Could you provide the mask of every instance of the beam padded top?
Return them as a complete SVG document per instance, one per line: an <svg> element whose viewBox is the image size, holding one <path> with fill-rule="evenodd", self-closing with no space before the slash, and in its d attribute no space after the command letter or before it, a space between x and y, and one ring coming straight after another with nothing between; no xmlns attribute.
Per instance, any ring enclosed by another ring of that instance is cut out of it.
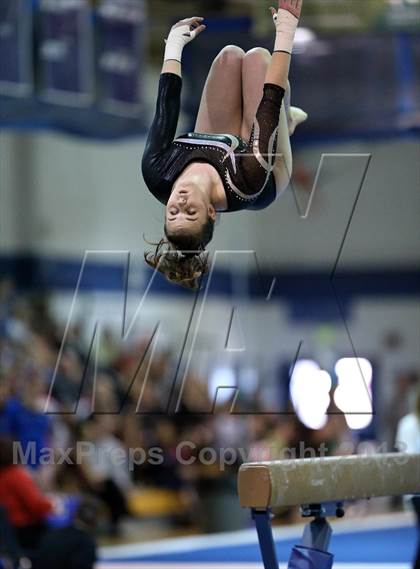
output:
<svg viewBox="0 0 420 569"><path fill-rule="evenodd" d="M317 503L352 500L383 496L391 496L420 493L420 454L391 453L365 456L352 455L348 456L290 460L242 464L238 477L238 489L241 506L261 509Z"/></svg>

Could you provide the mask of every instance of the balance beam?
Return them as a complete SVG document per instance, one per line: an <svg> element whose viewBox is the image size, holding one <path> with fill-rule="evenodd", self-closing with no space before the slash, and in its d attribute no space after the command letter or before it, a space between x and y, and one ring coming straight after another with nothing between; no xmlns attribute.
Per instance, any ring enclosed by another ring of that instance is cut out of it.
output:
<svg viewBox="0 0 420 569"><path fill-rule="evenodd" d="M389 453L366 456L356 455L307 459L286 460L245 464L240 467L238 478L238 489L241 506L256 510L292 506L364 499L372 497L391 496L420 493L420 454Z"/></svg>

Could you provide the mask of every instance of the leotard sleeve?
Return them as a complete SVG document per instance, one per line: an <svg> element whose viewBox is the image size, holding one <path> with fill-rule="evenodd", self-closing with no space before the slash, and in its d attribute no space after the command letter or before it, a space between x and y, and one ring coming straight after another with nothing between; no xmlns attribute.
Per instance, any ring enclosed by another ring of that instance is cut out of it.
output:
<svg viewBox="0 0 420 569"><path fill-rule="evenodd" d="M181 76L171 73L163 73L160 77L156 109L153 121L149 131L144 154L142 160L142 173L146 183L149 188L155 187L155 179L156 173L160 170L159 165L159 161L163 159L165 152L169 148L175 137L179 117L182 82Z"/></svg>

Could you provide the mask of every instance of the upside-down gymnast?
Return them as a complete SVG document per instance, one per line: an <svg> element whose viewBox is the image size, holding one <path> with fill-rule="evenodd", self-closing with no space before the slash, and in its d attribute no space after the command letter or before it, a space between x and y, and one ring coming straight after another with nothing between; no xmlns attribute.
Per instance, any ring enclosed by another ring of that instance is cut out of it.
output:
<svg viewBox="0 0 420 569"><path fill-rule="evenodd" d="M270 8L276 30L274 53L262 48L254 48L246 54L240 47L226 46L214 60L203 92L194 132L175 138L180 109L180 99L182 82L181 63L183 48L206 28L200 16L182 20L173 26L167 39L163 67L160 79L156 113L150 129L142 162L143 177L151 193L166 206L164 237L145 257L147 263L164 274L169 280L189 288L197 288L201 275L207 271L206 245L211 241L217 212L232 212L242 210L260 210L269 206L288 186L292 170L292 158L290 138L296 126L308 117L303 111L290 106L290 88L288 77L294 39L302 8L302 0L279 0L279 9Z"/></svg>

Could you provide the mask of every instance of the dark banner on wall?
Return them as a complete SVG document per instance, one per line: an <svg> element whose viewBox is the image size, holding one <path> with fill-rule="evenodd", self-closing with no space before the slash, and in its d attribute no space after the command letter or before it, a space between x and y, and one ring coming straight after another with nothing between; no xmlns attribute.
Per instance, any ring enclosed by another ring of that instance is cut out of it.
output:
<svg viewBox="0 0 420 569"><path fill-rule="evenodd" d="M98 40L99 44L98 63L98 75L101 105L103 109L110 112L127 116L132 116L139 112L142 103L141 92L142 77L144 73L142 57L142 44L144 37L144 3L139 0L101 0L98 11Z"/></svg>
<svg viewBox="0 0 420 569"><path fill-rule="evenodd" d="M0 94L12 96L26 96L32 92L33 86L32 55L32 6L25 0L0 0Z"/></svg>
<svg viewBox="0 0 420 569"><path fill-rule="evenodd" d="M39 50L39 57L41 70L41 92L44 99L57 104L80 106L89 104L93 98L94 83L93 30L90 9L88 0L41 0L39 12L40 33Z"/></svg>

